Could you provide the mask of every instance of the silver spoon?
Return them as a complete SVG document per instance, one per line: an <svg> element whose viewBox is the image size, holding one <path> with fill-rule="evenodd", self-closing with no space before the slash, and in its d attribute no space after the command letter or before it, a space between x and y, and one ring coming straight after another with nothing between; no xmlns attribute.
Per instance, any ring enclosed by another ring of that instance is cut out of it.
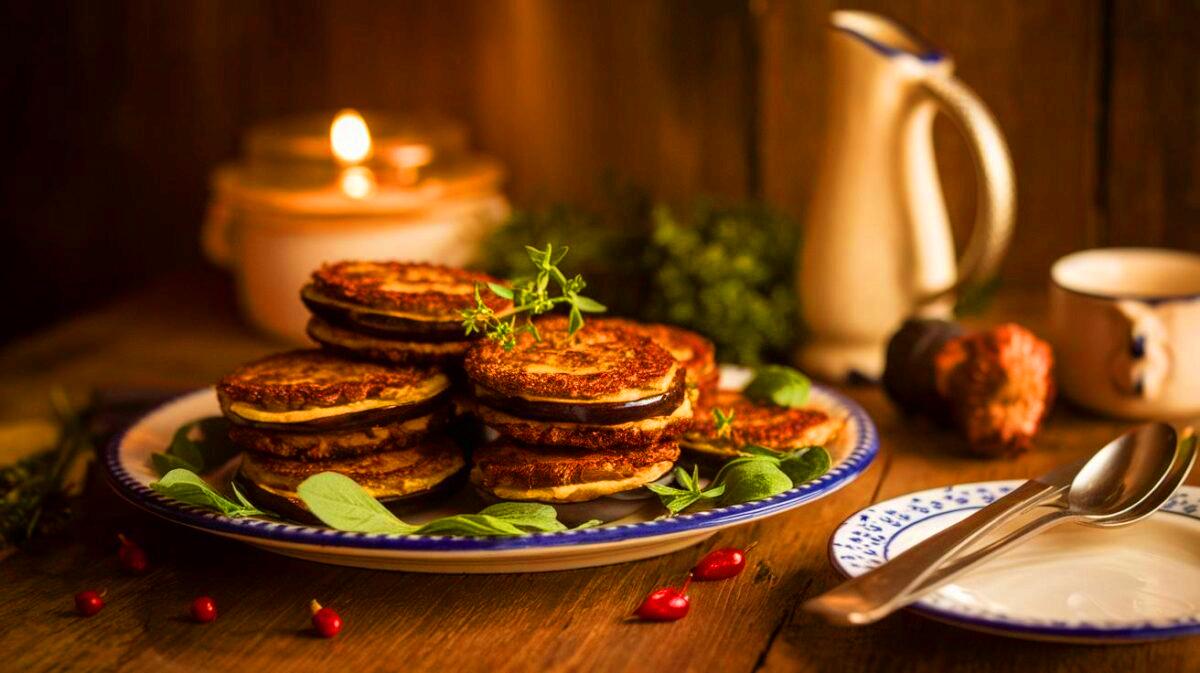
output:
<svg viewBox="0 0 1200 673"><path fill-rule="evenodd" d="M1142 426L1112 441L1087 460L1071 481L1066 508L1057 514L1055 521L1082 520L1096 523L1119 516L1149 497L1166 477L1174 461L1177 443L1175 430L1167 424L1155 423ZM834 589L807 602L804 608L823 615L832 622L840 624L865 624L873 622L915 600L912 590L921 585L959 545L947 550L938 545L918 544L883 566L846 582Z"/></svg>
<svg viewBox="0 0 1200 673"><path fill-rule="evenodd" d="M1186 479L1194 465L1197 455L1197 442L1185 441L1181 441L1170 469L1166 476L1150 495L1129 510L1111 517L1082 521L1089 525L1108 528L1126 526L1147 518L1159 510L1175 493ZM916 590L912 592L914 600L944 585L981 561L1006 548L1020 543L1045 529L1068 520L1068 510L1060 510L1034 519L1015 531L984 547L954 560L938 570Z"/></svg>

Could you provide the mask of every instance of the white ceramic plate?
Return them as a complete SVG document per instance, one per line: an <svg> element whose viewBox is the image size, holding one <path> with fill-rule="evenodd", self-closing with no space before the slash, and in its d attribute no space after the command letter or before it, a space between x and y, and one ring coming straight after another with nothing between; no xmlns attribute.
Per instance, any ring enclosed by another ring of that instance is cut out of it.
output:
<svg viewBox="0 0 1200 673"><path fill-rule="evenodd" d="M299 525L258 518L231 518L161 496L147 486L157 478L150 464L151 453L164 451L176 429L191 421L220 413L213 388L195 391L168 403L149 413L111 443L104 457L105 468L116 491L130 502L166 519L217 535L238 539L275 552L326 563L417 572L482 573L547 571L612 564L669 553L703 541L720 529L763 518L819 499L846 485L866 469L878 451L877 433L871 419L857 403L827 388L814 385L810 404L847 419L846 427L829 450L835 462L829 473L791 490L762 500L667 518L656 518L663 512L654 499L609 523L588 529L495 538L463 538L347 533L321 527ZM469 487L439 508L403 516L413 523L456 511L478 511L481 505L472 501ZM735 387L746 374L732 369L722 382ZM212 477L213 483L223 487L233 466Z"/></svg>
<svg viewBox="0 0 1200 673"><path fill-rule="evenodd" d="M1128 527L1107 530L1070 523L1046 532L990 560L911 606L912 611L952 624L1010 636L1042 640L1106 643L1146 640L1200 633L1200 488L1185 485L1155 516ZM999 481L950 486L909 494L868 507L847 519L835 532L830 543L830 558L839 571L853 578L885 562L925 538L962 519L1019 485L1021 481Z"/></svg>

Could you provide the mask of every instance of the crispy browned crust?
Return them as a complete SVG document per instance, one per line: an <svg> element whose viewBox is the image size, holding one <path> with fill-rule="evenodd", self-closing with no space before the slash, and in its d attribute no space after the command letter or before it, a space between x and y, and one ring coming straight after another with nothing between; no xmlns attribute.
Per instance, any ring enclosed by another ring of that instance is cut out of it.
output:
<svg viewBox="0 0 1200 673"><path fill-rule="evenodd" d="M438 265L392 261L342 261L323 265L312 274L313 286L321 293L338 300L370 308L399 311L419 315L433 321L458 321L462 310L474 305L474 290L476 283L482 284L481 295L486 305L499 312L510 306L511 302L492 293L486 286L486 282L501 283L498 279L483 273ZM390 289L389 284L429 285L429 289L421 291Z"/></svg>
<svg viewBox="0 0 1200 673"><path fill-rule="evenodd" d="M692 426L692 416L672 417L659 429L646 429L635 423L614 425L551 424L527 420L500 413L479 403L474 410L483 423L503 435L529 445L575 447L583 449L603 449L607 447L635 448L677 439Z"/></svg>
<svg viewBox="0 0 1200 673"><path fill-rule="evenodd" d="M415 477L440 472L457 464L461 467L463 463L461 449L445 436L435 436L408 448L396 448L364 455L316 461L300 461L262 453L247 454L262 470L283 476L304 478L326 471L340 472L362 483L369 481L383 482L391 479ZM390 455L401 451L415 453L417 458L410 463L397 469L387 463Z"/></svg>
<svg viewBox="0 0 1200 673"><path fill-rule="evenodd" d="M240 366L220 381L216 389L222 401L240 401L275 410L335 406L368 399L389 388L404 388L416 386L434 377L446 377L436 369L412 367L390 367L342 358L324 351L312 349L291 351L272 355Z"/></svg>
<svg viewBox="0 0 1200 673"><path fill-rule="evenodd" d="M642 470L661 462L673 462L679 458L679 446L673 442L663 442L636 449L599 449L579 451L554 447L531 447L502 439L476 449L473 461L481 477L479 485L489 490L499 485L527 488L581 484L597 481L626 479L635 476Z"/></svg>
<svg viewBox="0 0 1200 673"><path fill-rule="evenodd" d="M429 416L427 426L422 429L413 429L420 419L334 431L301 433L285 432L235 425L230 428L229 437L234 444L243 449L290 459L294 461L316 461L362 455L382 451L396 450L419 444L434 433L439 432L447 423L448 411L443 411Z"/></svg>
<svg viewBox="0 0 1200 673"><path fill-rule="evenodd" d="M673 355L687 371L689 383L702 389L709 384L715 385L719 374L715 357L715 345L699 333L676 326L657 323L642 323L622 318L591 319L588 324L596 323L607 326L624 328L652 339Z"/></svg>
<svg viewBox="0 0 1200 673"><path fill-rule="evenodd" d="M371 360L376 362L412 366L442 366L459 364L471 345L472 341L430 343L389 340L376 337L368 337L373 345L369 346L355 345L363 337L351 331L331 324L314 316L307 325L307 335L327 351L342 357Z"/></svg>
<svg viewBox="0 0 1200 673"><path fill-rule="evenodd" d="M520 335L513 350L507 351L496 341L480 340L468 352L464 365L468 375L475 383L504 395L586 400L630 390L647 390L648 394L664 393L672 381L664 379L677 364L670 353L650 339L622 328L589 322L573 336L568 334L566 317L554 316L537 320L541 342L528 333ZM550 364L566 371L550 373L531 371L531 367ZM569 373L574 370L588 373Z"/></svg>
<svg viewBox="0 0 1200 673"><path fill-rule="evenodd" d="M786 449L808 444L823 444L832 439L843 423L840 419L833 419L823 410L812 408L793 409L752 402L739 392L724 390L717 393L711 406L726 411L732 410L734 414L732 430L728 439L729 443L736 446L755 444L770 448ZM688 433L688 440L719 441L714 420L710 413L703 417L697 415L692 431Z"/></svg>

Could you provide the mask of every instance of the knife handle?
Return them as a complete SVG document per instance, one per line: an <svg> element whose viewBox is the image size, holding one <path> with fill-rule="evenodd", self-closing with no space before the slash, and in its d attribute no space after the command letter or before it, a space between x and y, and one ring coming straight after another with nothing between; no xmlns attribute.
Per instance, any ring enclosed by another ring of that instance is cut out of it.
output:
<svg viewBox="0 0 1200 673"><path fill-rule="evenodd" d="M872 623L902 606L907 595L949 558L995 527L1041 503L1048 497L1059 493L1065 488L1030 480L977 512L917 544L878 568L845 582L832 590L805 603L805 609L820 614L833 624L856 625Z"/></svg>

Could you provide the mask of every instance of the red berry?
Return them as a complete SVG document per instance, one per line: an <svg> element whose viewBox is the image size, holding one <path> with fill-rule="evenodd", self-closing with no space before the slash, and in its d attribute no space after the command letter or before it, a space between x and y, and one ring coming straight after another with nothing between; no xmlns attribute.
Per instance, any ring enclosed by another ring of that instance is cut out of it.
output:
<svg viewBox="0 0 1200 673"><path fill-rule="evenodd" d="M745 567L745 551L735 548L723 548L712 551L700 559L693 570L693 575L697 581L713 581L731 578L741 573Z"/></svg>
<svg viewBox="0 0 1200 673"><path fill-rule="evenodd" d="M131 572L140 574L146 571L148 567L148 559L143 549L134 542L122 534L118 534L121 544L119 551L119 558L122 565L125 569Z"/></svg>
<svg viewBox="0 0 1200 673"><path fill-rule="evenodd" d="M208 623L214 621L218 617L217 608L215 602L211 597L205 596L201 596L194 599L190 607L190 614L194 621L201 623Z"/></svg>
<svg viewBox="0 0 1200 673"><path fill-rule="evenodd" d="M75 595L74 599L77 612L82 616L89 617L98 613L105 605L103 598L104 592L99 592L92 590L86 590Z"/></svg>
<svg viewBox="0 0 1200 673"><path fill-rule="evenodd" d="M341 617L331 608L323 607L314 599L310 605L312 616L312 624L314 629L322 636L326 638L333 638L341 631L343 624Z"/></svg>
<svg viewBox="0 0 1200 673"><path fill-rule="evenodd" d="M690 574L683 586L679 588L671 587L660 588L649 594L635 612L636 616L644 620L657 621L676 621L687 615L690 607L690 599L687 595L686 591L691 581Z"/></svg>

